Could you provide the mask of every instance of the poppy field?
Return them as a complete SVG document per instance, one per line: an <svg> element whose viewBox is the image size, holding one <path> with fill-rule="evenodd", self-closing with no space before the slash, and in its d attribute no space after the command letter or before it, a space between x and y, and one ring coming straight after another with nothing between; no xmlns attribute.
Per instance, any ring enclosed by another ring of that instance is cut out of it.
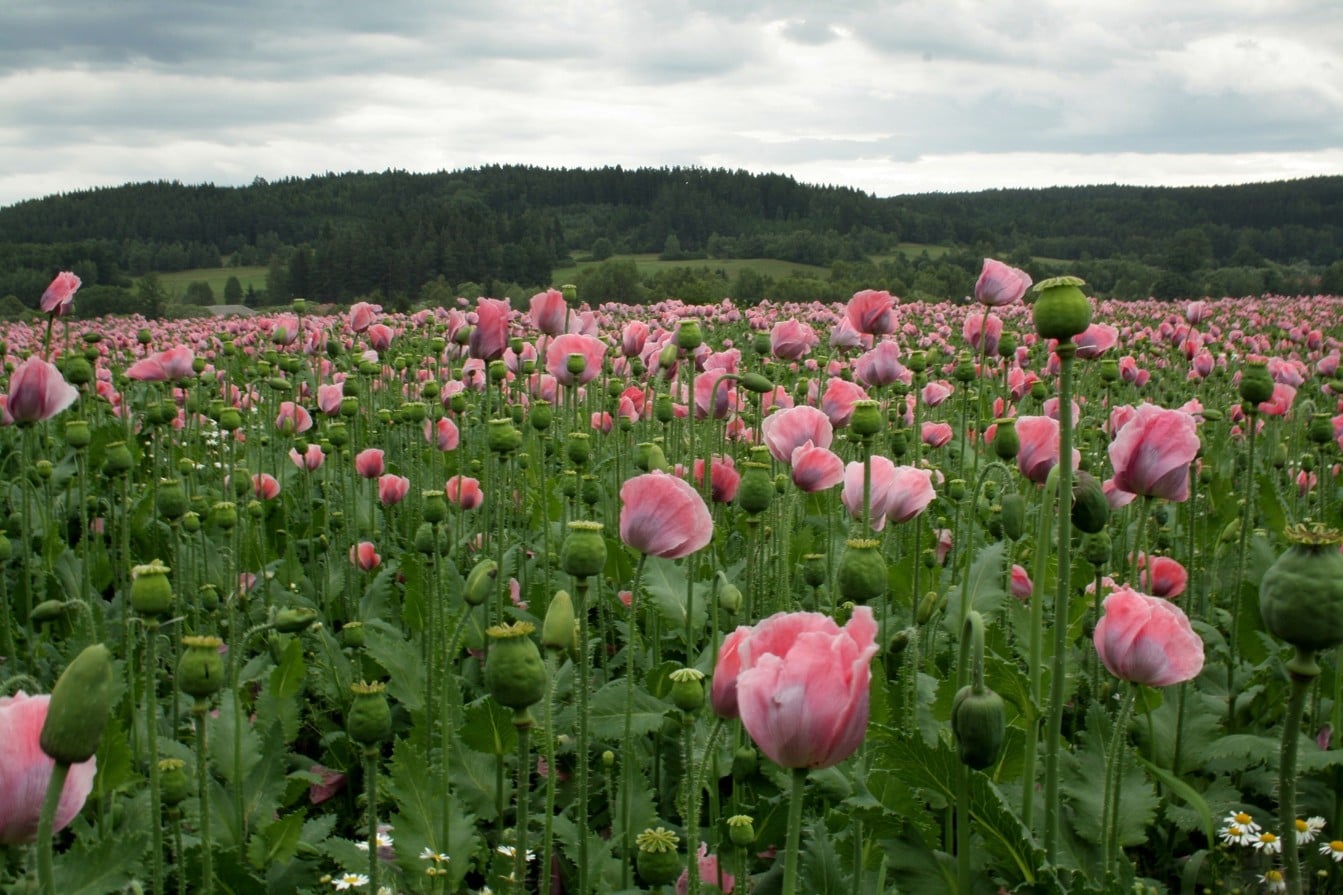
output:
<svg viewBox="0 0 1343 895"><path fill-rule="evenodd" d="M1124 302L1095 300L1075 277L1041 282L990 258L970 298L930 305L867 290L843 304L586 305L570 286L522 300L474 299L406 314L296 302L284 313L214 320L74 319L79 279L61 273L42 298L43 321L6 328L0 351L0 891L20 893L705 893L1326 893L1343 891L1343 521L1339 491L1343 437L1343 298L1318 296Z"/></svg>

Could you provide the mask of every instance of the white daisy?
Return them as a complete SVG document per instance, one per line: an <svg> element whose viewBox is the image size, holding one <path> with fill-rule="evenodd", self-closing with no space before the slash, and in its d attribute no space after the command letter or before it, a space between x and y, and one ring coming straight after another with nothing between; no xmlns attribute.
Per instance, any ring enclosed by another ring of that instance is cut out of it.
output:
<svg viewBox="0 0 1343 895"><path fill-rule="evenodd" d="M393 847L394 841L392 837L387 833L386 829L379 829L375 836L377 847L380 849ZM370 846L367 841L361 841L355 844L362 851L368 852Z"/></svg>
<svg viewBox="0 0 1343 895"><path fill-rule="evenodd" d="M1315 816L1305 819L1295 819L1295 826L1297 833L1298 844L1308 844L1313 842L1323 830L1326 824L1324 817Z"/></svg>
<svg viewBox="0 0 1343 895"><path fill-rule="evenodd" d="M347 890L366 886L370 879L364 874L349 873L347 872L332 880L332 884L336 890Z"/></svg>
<svg viewBox="0 0 1343 895"><path fill-rule="evenodd" d="M1281 853L1282 847L1281 839L1275 834L1269 831L1263 831L1258 836L1253 843L1254 848L1267 854L1274 854Z"/></svg>
<svg viewBox="0 0 1343 895"><path fill-rule="evenodd" d="M1245 828L1232 823L1223 828L1219 835L1225 844L1230 845L1238 845L1247 846L1252 844L1256 837Z"/></svg>
<svg viewBox="0 0 1343 895"><path fill-rule="evenodd" d="M1322 843L1318 849L1320 854L1328 857L1336 863L1343 863L1343 840L1333 840L1333 841Z"/></svg>
<svg viewBox="0 0 1343 895"><path fill-rule="evenodd" d="M1287 891L1287 886L1283 872L1277 869L1270 869L1264 874L1258 876L1258 880L1264 885L1266 892L1273 893L1283 893Z"/></svg>
<svg viewBox="0 0 1343 895"><path fill-rule="evenodd" d="M450 857L444 853L436 852L431 848L426 845L418 857L422 860L431 861L437 864L445 863L450 861Z"/></svg>
<svg viewBox="0 0 1343 895"><path fill-rule="evenodd" d="M1262 829L1260 825L1254 821L1253 817L1248 813L1244 811L1234 812L1233 810L1224 820L1224 824L1238 827L1250 834L1257 834Z"/></svg>

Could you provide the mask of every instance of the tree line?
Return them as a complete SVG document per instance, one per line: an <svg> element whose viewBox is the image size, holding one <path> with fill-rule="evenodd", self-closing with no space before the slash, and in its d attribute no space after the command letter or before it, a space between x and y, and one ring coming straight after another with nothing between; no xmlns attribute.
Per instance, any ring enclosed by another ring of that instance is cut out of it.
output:
<svg viewBox="0 0 1343 895"><path fill-rule="evenodd" d="M802 184L787 176L713 168L564 169L499 165L430 174L357 172L254 182L241 187L154 182L60 194L0 208L0 300L32 307L55 270L73 269L87 284L130 294L131 277L228 264L268 267L266 290L251 293L252 301L279 304L296 295L336 303L371 297L392 308L442 300L470 286L483 294L519 294L551 283L551 272L577 257L606 262L584 272L595 297L636 301L640 296L693 298L828 297L856 288L888 288L917 297L957 298L968 291L983 254L1007 259L1043 275L1065 270L1084 276L1098 294L1129 297L1343 290L1343 177L1322 177L1241 186L1169 188L1100 186L926 194L881 198L847 187ZM788 260L822 269L813 276L775 278L753 271L727 277L713 262L731 258ZM635 253L704 261L703 267L641 275L613 256ZM926 255L895 250L909 242L951 249Z"/></svg>

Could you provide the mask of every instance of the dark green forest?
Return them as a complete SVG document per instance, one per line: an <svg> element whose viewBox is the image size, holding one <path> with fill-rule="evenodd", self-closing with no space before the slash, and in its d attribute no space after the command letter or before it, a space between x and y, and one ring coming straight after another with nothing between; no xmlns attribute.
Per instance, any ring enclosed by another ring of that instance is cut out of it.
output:
<svg viewBox="0 0 1343 895"><path fill-rule="evenodd" d="M985 254L1010 261L1041 277L1066 271L1085 277L1095 294L1121 298L1343 292L1343 176L1226 187L1170 188L1099 186L878 197L851 188L805 185L783 175L701 168L585 169L491 166L430 174L400 172L328 174L232 187L157 181L50 196L0 208L0 307L32 307L55 271L71 268L84 280L85 310L163 311L161 299L130 287L143 274L228 265L267 266L266 289L249 293L252 304L281 304L296 296L341 303L365 297L395 308L441 302L457 294L528 295L576 258L608 262L586 267L578 283L588 301L682 298L688 301L843 298L860 288L886 288L908 299L957 299L969 292ZM747 269L730 278L715 262L724 259L778 259L816 266L814 275L776 277ZM616 255L657 252L663 259L704 261L647 275Z"/></svg>

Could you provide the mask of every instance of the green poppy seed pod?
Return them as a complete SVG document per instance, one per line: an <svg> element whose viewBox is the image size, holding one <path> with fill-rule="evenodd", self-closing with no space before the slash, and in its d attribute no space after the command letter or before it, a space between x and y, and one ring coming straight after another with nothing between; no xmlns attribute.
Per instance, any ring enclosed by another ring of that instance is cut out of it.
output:
<svg viewBox="0 0 1343 895"><path fill-rule="evenodd" d="M282 377L271 377L268 381L270 388L278 393L284 394L293 392L293 384L288 380Z"/></svg>
<svg viewBox="0 0 1343 895"><path fill-rule="evenodd" d="M854 401L850 424L851 431L858 436L866 438L876 434L883 428L884 423L878 402L869 399Z"/></svg>
<svg viewBox="0 0 1343 895"><path fill-rule="evenodd" d="M895 429L891 431L889 441L891 454L894 458L899 459L903 457L908 453L909 447L907 433L902 429Z"/></svg>
<svg viewBox="0 0 1343 895"><path fill-rule="evenodd" d="M1255 407L1271 399L1273 395L1274 385L1272 378L1267 368L1266 362L1258 360L1251 360L1245 364L1241 371L1241 376L1238 388L1238 393L1242 400Z"/></svg>
<svg viewBox="0 0 1343 895"><path fill-rule="evenodd" d="M69 765L86 761L95 754L112 705L112 668L111 653L99 642L83 649L59 676L53 689L39 740L42 751L54 760Z"/></svg>
<svg viewBox="0 0 1343 895"><path fill-rule="evenodd" d="M576 471L569 469L561 471L560 477L559 488L562 495L568 498L572 498L576 496L578 492L578 477Z"/></svg>
<svg viewBox="0 0 1343 895"><path fill-rule="evenodd" d="M646 885L655 888L669 885L675 881L683 868L683 862L677 849L679 839L676 834L659 826L655 829L646 829L637 836L635 841L637 846L636 867L640 877Z"/></svg>
<svg viewBox="0 0 1343 895"><path fill-rule="evenodd" d="M1078 470L1072 483L1072 493L1071 522L1084 534L1095 534L1103 531L1108 523L1110 515L1110 508L1100 481L1086 471Z"/></svg>
<svg viewBox="0 0 1343 895"><path fill-rule="evenodd" d="M76 386L86 385L94 379L94 373L91 363L81 354L71 354L64 364L62 371L64 377L69 384Z"/></svg>
<svg viewBox="0 0 1343 895"><path fill-rule="evenodd" d="M413 423L422 423L427 417L428 412L427 407L423 402L417 401L404 402L401 408L402 413L407 421Z"/></svg>
<svg viewBox="0 0 1343 895"><path fill-rule="evenodd" d="M664 424L670 423L675 418L674 407L670 394L660 393L654 398L654 416L657 421Z"/></svg>
<svg viewBox="0 0 1343 895"><path fill-rule="evenodd" d="M249 517L254 520L260 520L264 515L264 508L262 504L259 500L253 499L247 502L246 507L246 511Z"/></svg>
<svg viewBox="0 0 1343 895"><path fill-rule="evenodd" d="M757 515L769 508L775 494L775 487L770 474L768 465L752 461L743 462L743 470L736 497L737 505L751 515Z"/></svg>
<svg viewBox="0 0 1343 895"><path fill-rule="evenodd" d="M441 392L441 387L437 381L432 379L424 382L421 387L419 393L421 398L428 400L432 400L437 398Z"/></svg>
<svg viewBox="0 0 1343 895"><path fill-rule="evenodd" d="M428 556L435 554L437 550L437 538L434 525L429 522L421 522L417 527L414 537L414 547L417 552L423 555Z"/></svg>
<svg viewBox="0 0 1343 895"><path fill-rule="evenodd" d="M421 517L424 522L436 524L444 521L447 516L447 507L444 490L439 489L422 491L422 498Z"/></svg>
<svg viewBox="0 0 1343 895"><path fill-rule="evenodd" d="M675 345L679 348L686 351L693 351L703 343L703 337L698 320L688 319L679 321L677 332L675 336Z"/></svg>
<svg viewBox="0 0 1343 895"><path fill-rule="evenodd" d="M998 353L1000 357L1007 358L1011 357L1016 354L1017 344L1017 340L1015 334L1010 332L1004 332L1000 337L998 347Z"/></svg>
<svg viewBox="0 0 1343 895"><path fill-rule="evenodd" d="M194 794L194 789L188 776L185 772L185 763L182 759L172 758L165 758L158 762L161 802L166 807L171 808L181 803Z"/></svg>
<svg viewBox="0 0 1343 895"><path fill-rule="evenodd" d="M553 420L553 411L551 403L543 399L533 401L530 407L527 419L532 428L537 431L544 431L549 428Z"/></svg>
<svg viewBox="0 0 1343 895"><path fill-rule="evenodd" d="M451 397L450 404L450 409L456 414L461 414L467 410L468 404L467 395L463 392L458 392Z"/></svg>
<svg viewBox="0 0 1343 895"><path fill-rule="evenodd" d="M243 423L241 412L236 408L226 406L221 411L219 415L218 424L221 429L227 432L232 432L242 427Z"/></svg>
<svg viewBox="0 0 1343 895"><path fill-rule="evenodd" d="M827 579L827 573L826 554L810 553L803 556L802 571L803 580L809 587L817 588L823 585Z"/></svg>
<svg viewBox="0 0 1343 895"><path fill-rule="evenodd" d="M492 383L498 383L503 381L507 376L507 367L503 360L492 360L487 366L487 374L488 380Z"/></svg>
<svg viewBox="0 0 1343 895"><path fill-rule="evenodd" d="M1082 550L1084 558L1092 565L1099 568L1105 566L1110 560L1112 549L1112 538L1106 530L1086 535L1082 540Z"/></svg>
<svg viewBox="0 0 1343 895"><path fill-rule="evenodd" d="M966 495L967 489L965 480L957 478L958 479L951 479L948 483L947 494L952 500L961 501Z"/></svg>
<svg viewBox="0 0 1343 895"><path fill-rule="evenodd" d="M1110 357L1100 359L1100 377L1103 382L1108 383L1113 383L1119 380L1120 374L1118 364L1118 360Z"/></svg>
<svg viewBox="0 0 1343 895"><path fill-rule="evenodd" d="M585 372L587 365L587 358L582 352L575 352L567 355L566 360L566 369L568 373L575 377L579 376Z"/></svg>
<svg viewBox="0 0 1343 895"><path fill-rule="evenodd" d="M594 506L600 501L602 494L600 479L594 474L584 474L580 481L580 496L584 504L590 508Z"/></svg>
<svg viewBox="0 0 1343 895"><path fill-rule="evenodd" d="M130 449L125 442L118 441L107 444L104 451L103 473L114 477L124 474L130 470L134 464Z"/></svg>
<svg viewBox="0 0 1343 895"><path fill-rule="evenodd" d="M669 468L666 457L661 445L654 442L644 442L636 445L635 462L639 469L644 472L651 472L655 470L665 471Z"/></svg>
<svg viewBox="0 0 1343 895"><path fill-rule="evenodd" d="M385 684L379 683L358 682L351 685L353 699L346 720L346 731L352 740L364 746L373 746L389 738L392 731L391 710L385 692Z"/></svg>
<svg viewBox="0 0 1343 895"><path fill-rule="evenodd" d="M744 374L740 378L740 383L746 390L756 394L766 394L772 392L775 384L766 377L758 373L752 372Z"/></svg>
<svg viewBox="0 0 1343 895"><path fill-rule="evenodd" d="M181 480L164 478L160 480L156 495L156 507L160 515L169 521L177 521L189 510L189 503Z"/></svg>
<svg viewBox="0 0 1343 895"><path fill-rule="evenodd" d="M40 602L33 608L29 616L30 621L35 624L49 623L61 620L66 617L67 609L65 602L58 600L52 599Z"/></svg>
<svg viewBox="0 0 1343 895"><path fill-rule="evenodd" d="M198 701L208 699L223 686L223 661L220 652L222 642L217 636L183 636L182 643L185 648L180 657L175 677L180 690Z"/></svg>
<svg viewBox="0 0 1343 895"><path fill-rule="evenodd" d="M277 611L273 622L275 630L285 634L298 634L307 631L318 620L318 613L314 609L307 607L289 607Z"/></svg>
<svg viewBox="0 0 1343 895"><path fill-rule="evenodd" d="M540 640L543 647L560 651L567 651L575 647L575 614L571 596L566 590L558 590L552 598L543 621Z"/></svg>
<svg viewBox="0 0 1343 895"><path fill-rule="evenodd" d="M230 530L236 525L238 518L236 504L230 501L220 501L213 504L210 513L210 520L212 524L226 530Z"/></svg>
<svg viewBox="0 0 1343 895"><path fill-rule="evenodd" d="M516 429L511 418L500 418L487 420L487 445L491 451L501 455L511 453L521 446L522 440L521 432Z"/></svg>
<svg viewBox="0 0 1343 895"><path fill-rule="evenodd" d="M87 420L73 419L65 421L64 432L64 437L67 445L76 450L81 450L87 447L91 442L91 430Z"/></svg>
<svg viewBox="0 0 1343 895"><path fill-rule="evenodd" d="M837 572L838 591L842 599L857 604L863 604L884 594L888 586L886 561L879 549L879 541L872 539L853 539L847 541L845 549L841 556Z"/></svg>
<svg viewBox="0 0 1343 895"><path fill-rule="evenodd" d="M671 699L676 708L686 713L693 713L702 708L705 702L703 681L704 673L695 668L681 668L670 672L669 677L672 682Z"/></svg>
<svg viewBox="0 0 1343 895"><path fill-rule="evenodd" d="M753 818L748 815L734 815L726 820L729 830L729 840L735 845L742 848L749 847L755 840L756 834L753 824Z"/></svg>
<svg viewBox="0 0 1343 895"><path fill-rule="evenodd" d="M1048 390L1044 382L1040 381L1036 381L1032 385L1029 393L1032 399L1036 401L1043 401L1048 395Z"/></svg>
<svg viewBox="0 0 1343 895"><path fill-rule="evenodd" d="M1286 466L1288 458L1287 445L1285 442L1279 442L1274 449L1271 462L1275 469L1281 470Z"/></svg>
<svg viewBox="0 0 1343 895"><path fill-rule="evenodd" d="M54 472L54 465L50 460L42 459L35 463L33 469L37 476L42 481L46 481L50 480Z"/></svg>
<svg viewBox="0 0 1343 895"><path fill-rule="evenodd" d="M342 398L340 403L339 412L340 416L347 417L352 417L358 414L360 405L360 401L358 396L346 394Z"/></svg>
<svg viewBox="0 0 1343 895"><path fill-rule="evenodd" d="M535 630L535 626L527 621L493 626L486 631L491 640L484 672L485 685L491 696L500 704L519 712L540 701L546 695L547 673L535 640L530 636Z"/></svg>
<svg viewBox="0 0 1343 895"><path fill-rule="evenodd" d="M974 381L977 377L976 367L974 362L968 354L962 353L953 369L952 378L957 382L963 384L967 384Z"/></svg>
<svg viewBox="0 0 1343 895"><path fill-rule="evenodd" d="M571 305L577 301L577 297L578 289L577 285L570 283L560 285L560 290L566 305Z"/></svg>
<svg viewBox="0 0 1343 895"><path fill-rule="evenodd" d="M1002 418L995 420L996 428L992 444L995 455L1000 459L1009 462L1015 458L1020 449L1020 439L1015 427L1015 418Z"/></svg>
<svg viewBox="0 0 1343 895"><path fill-rule="evenodd" d="M1288 529L1287 535L1290 545L1265 573L1260 585L1259 608L1266 628L1278 638L1303 651L1320 651L1343 645L1343 555L1337 550L1343 535L1318 525L1313 527L1297 526Z"/></svg>
<svg viewBox="0 0 1343 895"><path fill-rule="evenodd" d="M367 631L362 621L349 621L340 629L340 641L343 646L354 649L362 648L366 642Z"/></svg>
<svg viewBox="0 0 1343 895"><path fill-rule="evenodd" d="M171 584L168 578L169 567L160 560L156 559L147 564L136 566L131 569L130 602L135 612L144 616L160 616L168 614L171 610L174 596Z"/></svg>
<svg viewBox="0 0 1343 895"><path fill-rule="evenodd" d="M498 572L498 563L491 559L481 559L468 574L463 595L466 602L472 606L482 605L494 591Z"/></svg>
<svg viewBox="0 0 1343 895"><path fill-rule="evenodd" d="M147 328L141 328L137 330L136 337L138 343L142 345L148 345L152 340L153 336L151 330Z"/></svg>
<svg viewBox="0 0 1343 895"><path fill-rule="evenodd" d="M328 424L326 428L326 436L331 445L337 448L343 447L349 444L350 438L347 426L344 422L337 420Z"/></svg>
<svg viewBox="0 0 1343 895"><path fill-rule="evenodd" d="M1315 471L1316 463L1315 455L1310 453L1305 453L1300 456L1299 462L1300 468L1307 472Z"/></svg>
<svg viewBox="0 0 1343 895"><path fill-rule="evenodd" d="M519 336L511 336L508 341L509 348L516 354L521 354L524 346L524 340Z"/></svg>
<svg viewBox="0 0 1343 895"><path fill-rule="evenodd" d="M1307 436L1312 443L1321 446L1329 444L1334 439L1331 417L1329 413L1317 413L1313 413L1307 432Z"/></svg>
<svg viewBox="0 0 1343 895"><path fill-rule="evenodd" d="M734 751L731 768L732 777L736 780L742 780L751 776L757 771L759 762L759 755L753 747L744 745Z"/></svg>
<svg viewBox="0 0 1343 895"><path fill-rule="evenodd" d="M905 366L916 374L923 373L927 368L927 357L925 351L914 351L909 354Z"/></svg>
<svg viewBox="0 0 1343 895"><path fill-rule="evenodd" d="M659 370L668 371L672 369L677 361L679 349L674 340L666 344L661 350L659 354Z"/></svg>
<svg viewBox="0 0 1343 895"><path fill-rule="evenodd" d="M561 547L560 558L561 568L567 573L575 577L584 578L601 574L605 566L607 555L606 543L602 535L602 524L594 521L577 520L569 523L567 534Z"/></svg>
<svg viewBox="0 0 1343 895"><path fill-rule="evenodd" d="M590 436L584 432L570 432L566 440L566 455L570 462L579 467L585 466L590 458Z"/></svg>
<svg viewBox="0 0 1343 895"><path fill-rule="evenodd" d="M986 687L979 690L967 684L956 695L953 702L951 723L961 761L973 769L982 770L991 766L998 760L1005 739L1006 727L1004 702L997 693Z"/></svg>
<svg viewBox="0 0 1343 895"><path fill-rule="evenodd" d="M1026 499L1019 493L1014 492L1003 495L1001 502L1001 516L1003 534L1011 540L1018 540L1023 536L1025 529L1026 507Z"/></svg>
<svg viewBox="0 0 1343 895"><path fill-rule="evenodd" d="M762 356L771 354L772 350L770 334L767 332L755 332L752 337L752 350L757 354Z"/></svg>
<svg viewBox="0 0 1343 895"><path fill-rule="evenodd" d="M1033 321L1037 332L1042 338L1068 342L1075 336L1085 331L1090 324L1092 316L1091 302L1079 287L1086 283L1078 277L1062 276L1043 280L1034 287L1037 297L1032 307Z"/></svg>

